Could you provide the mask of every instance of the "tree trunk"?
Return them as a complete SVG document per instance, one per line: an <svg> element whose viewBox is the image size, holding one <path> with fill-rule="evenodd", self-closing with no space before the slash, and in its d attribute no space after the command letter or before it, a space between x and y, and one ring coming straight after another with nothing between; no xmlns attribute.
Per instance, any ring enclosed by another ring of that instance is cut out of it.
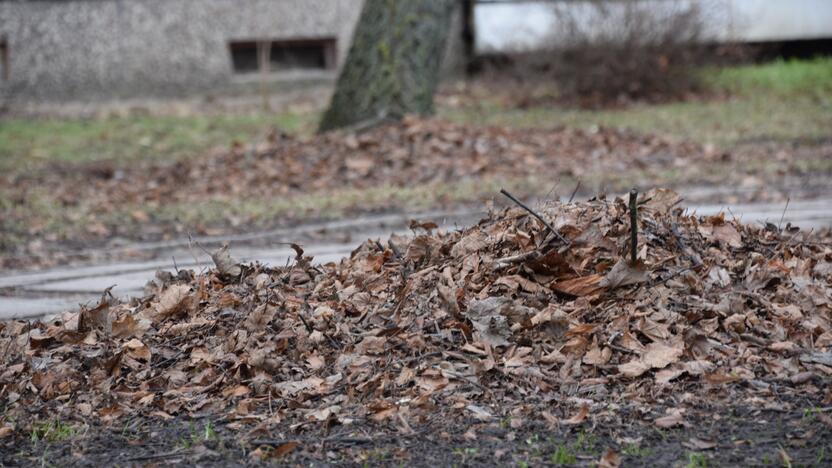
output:
<svg viewBox="0 0 832 468"><path fill-rule="evenodd" d="M331 103L320 124L319 131L325 131L389 117L398 118L407 113L427 115L433 112L433 96L438 83L440 66L443 57L455 0L366 0L358 23L347 59L339 77Z"/></svg>

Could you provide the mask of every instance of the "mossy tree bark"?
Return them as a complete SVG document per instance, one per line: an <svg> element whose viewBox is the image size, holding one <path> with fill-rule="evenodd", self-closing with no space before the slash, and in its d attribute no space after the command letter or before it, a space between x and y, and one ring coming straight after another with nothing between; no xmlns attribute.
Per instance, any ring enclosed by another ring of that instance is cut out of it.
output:
<svg viewBox="0 0 832 468"><path fill-rule="evenodd" d="M366 0L354 34L352 46L337 82L332 100L319 126L319 131L341 128L388 117L398 118L407 113L426 115L433 113L433 96L437 86L455 0Z"/></svg>

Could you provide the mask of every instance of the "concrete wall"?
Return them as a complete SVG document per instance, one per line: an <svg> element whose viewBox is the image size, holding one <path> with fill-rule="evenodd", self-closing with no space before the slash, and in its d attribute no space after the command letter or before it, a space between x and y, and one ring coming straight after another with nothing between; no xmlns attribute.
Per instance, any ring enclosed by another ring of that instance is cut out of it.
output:
<svg viewBox="0 0 832 468"><path fill-rule="evenodd" d="M76 100L193 94L226 89L239 79L233 72L227 41L265 37L273 39L336 37L338 64L343 62L364 0L118 0L16 1L0 1L0 41L6 40L8 52L8 79L0 78L0 95L6 102L48 100Z"/></svg>
<svg viewBox="0 0 832 468"><path fill-rule="evenodd" d="M699 7L705 20L705 40L748 42L780 41L806 39L832 38L832 0L642 0L636 7L652 13L658 18L693 4ZM507 53L534 50L544 46L568 40L566 27L560 26L558 11L579 22L583 31L601 34L614 33L616 26L622 24L627 5L610 0L607 5L607 13L601 17L589 3L572 0L519 0L477 3L474 12L476 26L475 48L477 53Z"/></svg>

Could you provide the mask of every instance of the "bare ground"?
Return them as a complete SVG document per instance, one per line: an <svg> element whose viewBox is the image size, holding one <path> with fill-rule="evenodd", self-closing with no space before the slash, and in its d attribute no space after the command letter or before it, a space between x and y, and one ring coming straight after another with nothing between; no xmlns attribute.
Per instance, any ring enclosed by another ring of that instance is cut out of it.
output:
<svg viewBox="0 0 832 468"><path fill-rule="evenodd" d="M5 466L38 465L53 466L157 466L172 465L195 466L257 466L277 462L293 466L542 466L595 466L608 449L617 454L623 466L828 466L832 461L832 429L829 410L817 398L803 395L800 389L781 388L775 404L755 405L725 399L717 386L712 395L687 406L686 426L660 429L652 421L677 404L673 395L666 395L649 409L623 404L610 404L610 410L579 425L548 425L535 421L516 427L511 418L485 422L455 414L432 418L413 428L413 433L403 433L384 425L368 423L351 426L332 426L301 433L288 427L275 428L266 433L242 432L228 428L222 419L201 418L189 419L177 418L165 423L139 416L110 427L98 425L84 427L82 433L56 442L36 441L23 437L2 440L0 462Z"/></svg>

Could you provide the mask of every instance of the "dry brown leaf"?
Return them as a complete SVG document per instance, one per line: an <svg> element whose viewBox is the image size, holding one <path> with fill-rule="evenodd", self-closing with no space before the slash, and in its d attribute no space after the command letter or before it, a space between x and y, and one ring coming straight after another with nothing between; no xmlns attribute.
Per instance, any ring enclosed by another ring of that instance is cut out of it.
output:
<svg viewBox="0 0 832 468"><path fill-rule="evenodd" d="M678 340L675 344L671 345L660 342L654 342L647 345L641 359L645 364L653 368L663 368L670 364L678 361L682 354L684 349L682 340Z"/></svg>
<svg viewBox="0 0 832 468"><path fill-rule="evenodd" d="M146 346L143 342L136 338L133 338L124 344L123 347L126 351L129 356L135 359L142 360L149 363L151 360L151 352L148 346Z"/></svg>
<svg viewBox="0 0 832 468"><path fill-rule="evenodd" d="M718 446L716 442L708 440L703 440L695 437L691 437L688 441L683 443L683 445L691 449L696 450L709 450L714 448Z"/></svg>
<svg viewBox="0 0 832 468"><path fill-rule="evenodd" d="M672 190L665 188L654 188L647 192L644 196L647 201L642 206L648 209L652 209L660 213L666 213L673 207L680 203L683 199L677 193Z"/></svg>
<svg viewBox="0 0 832 468"><path fill-rule="evenodd" d="M356 345L355 350L357 353L364 354L380 354L384 353L387 340L385 337L367 336L360 342Z"/></svg>
<svg viewBox="0 0 832 468"><path fill-rule="evenodd" d="M585 404L580 407L576 413L569 418L561 421L562 424L569 425L577 425L581 424L586 420L589 413L589 406Z"/></svg>
<svg viewBox="0 0 832 468"><path fill-rule="evenodd" d="M620 258L613 267L599 282L599 286L610 289L636 284L649 280L649 275L643 264L632 265L629 261Z"/></svg>
<svg viewBox="0 0 832 468"><path fill-rule="evenodd" d="M158 322L163 321L179 313L184 311L188 308L190 300L190 293L191 289L189 285L179 284L169 286L165 291L163 291L158 301L155 305L154 311L152 315L152 319Z"/></svg>
<svg viewBox="0 0 832 468"><path fill-rule="evenodd" d="M618 468L621 463L621 458L616 452L611 449L607 449L598 462L597 468Z"/></svg>
<svg viewBox="0 0 832 468"><path fill-rule="evenodd" d="M589 365L603 365L607 363L610 359L612 354L610 348L606 347L602 349L595 346L586 353L583 358L583 363Z"/></svg>
<svg viewBox="0 0 832 468"><path fill-rule="evenodd" d="M501 313L504 307L509 306L511 301L505 298L499 297L490 297L484 300L475 300L470 303L466 314L479 335L479 340L487 344L492 347L501 346L508 346L510 343L508 339L511 335L507 319Z"/></svg>
<svg viewBox="0 0 832 468"><path fill-rule="evenodd" d="M793 354L799 351L800 348L793 342L789 341L781 341L772 343L768 347L768 349L775 352L787 354Z"/></svg>
<svg viewBox="0 0 832 468"><path fill-rule="evenodd" d="M733 225L726 221L724 213L707 218L707 224L703 224L699 228L700 233L708 240L719 242L730 247L739 248L743 246L741 235Z"/></svg>
<svg viewBox="0 0 832 468"><path fill-rule="evenodd" d="M270 453L271 457L279 458L283 457L287 455L299 446L299 442L295 441L289 441L280 444L274 447L274 448Z"/></svg>
<svg viewBox="0 0 832 468"><path fill-rule="evenodd" d="M460 258L488 247L487 236L483 231L476 230L461 238L451 249L451 256Z"/></svg>
<svg viewBox="0 0 832 468"><path fill-rule="evenodd" d="M150 322L147 320L142 318L136 319L136 317L128 313L113 321L112 324L112 336L116 338L125 338L132 337L141 338L144 333L150 328Z"/></svg>
<svg viewBox="0 0 832 468"><path fill-rule="evenodd" d="M626 377L630 378L634 378L639 376L643 374L649 370L651 366L647 364L640 359L635 359L623 364L618 365L618 370L620 374Z"/></svg>
<svg viewBox="0 0 832 468"><path fill-rule="evenodd" d="M229 278L239 277L242 273L242 269L239 262L235 259L231 257L229 250L229 245L226 243L211 254L211 257L220 275Z"/></svg>
<svg viewBox="0 0 832 468"><path fill-rule="evenodd" d="M683 415L683 411L678 409L669 409L666 411L666 415L658 418L654 421L655 425L661 428L669 428L677 426L685 425Z"/></svg>
<svg viewBox="0 0 832 468"><path fill-rule="evenodd" d="M277 311L277 307L272 306L268 304L262 304L262 305L253 310L248 316L244 322L244 327L250 332L254 333L267 331L267 327L274 317Z"/></svg>
<svg viewBox="0 0 832 468"><path fill-rule="evenodd" d="M105 295L94 309L82 309L78 316L78 331L84 333L97 329L109 334L111 327L109 313L110 306Z"/></svg>
<svg viewBox="0 0 832 468"><path fill-rule="evenodd" d="M593 274L568 280L555 282L550 284L550 288L558 292L569 295L579 297L595 295L604 289L600 284L604 276L597 274Z"/></svg>

